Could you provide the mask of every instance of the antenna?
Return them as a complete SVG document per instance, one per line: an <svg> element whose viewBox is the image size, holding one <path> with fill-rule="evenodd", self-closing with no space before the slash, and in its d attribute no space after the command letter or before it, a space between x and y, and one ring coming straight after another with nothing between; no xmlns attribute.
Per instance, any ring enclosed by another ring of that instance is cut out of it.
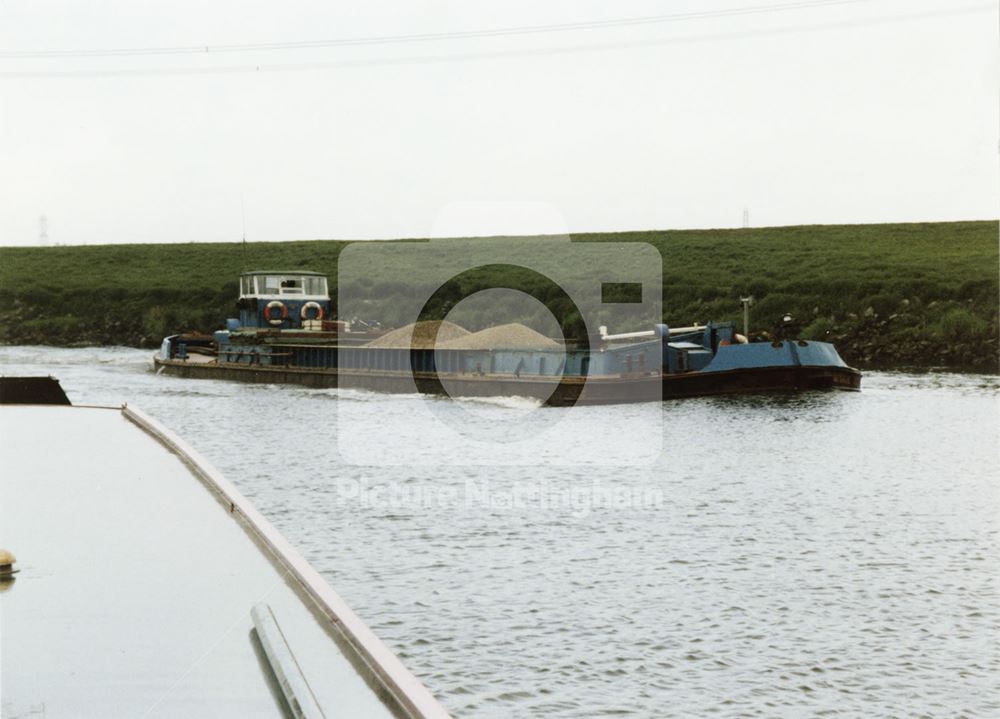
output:
<svg viewBox="0 0 1000 719"><path fill-rule="evenodd" d="M39 218L39 244L46 247L49 243L48 228L48 219L46 215L42 214Z"/></svg>
<svg viewBox="0 0 1000 719"><path fill-rule="evenodd" d="M740 298L743 308L743 334L749 341L749 308L753 303L754 299L752 295Z"/></svg>
<svg viewBox="0 0 1000 719"><path fill-rule="evenodd" d="M244 195L241 192L241 206L242 228L242 246L243 252L244 270L247 270L247 255L246 232L245 207Z"/></svg>
<svg viewBox="0 0 1000 719"><path fill-rule="evenodd" d="M742 215L742 228L749 228L749 208L744 207Z"/></svg>

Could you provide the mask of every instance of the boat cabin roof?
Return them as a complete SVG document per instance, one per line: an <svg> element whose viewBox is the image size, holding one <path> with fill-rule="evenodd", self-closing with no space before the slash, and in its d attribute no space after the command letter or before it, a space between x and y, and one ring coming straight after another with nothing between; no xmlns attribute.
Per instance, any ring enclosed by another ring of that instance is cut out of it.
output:
<svg viewBox="0 0 1000 719"><path fill-rule="evenodd" d="M324 273L300 270L273 270L271 271L249 271L240 273L240 277L248 276L271 275L278 275L287 277L296 276L314 276L327 277Z"/></svg>
<svg viewBox="0 0 1000 719"><path fill-rule="evenodd" d="M3 628L3 715L97 716L210 717L287 716L281 691L250 610L265 602L316 702L330 717L447 717L446 712L264 518L179 439L136 410L66 406L0 405L0 430L5 439L0 448L0 491L4 504L3 547L16 554L14 580L0 580L0 618ZM51 451L51 437L59 437L60 452Z"/></svg>

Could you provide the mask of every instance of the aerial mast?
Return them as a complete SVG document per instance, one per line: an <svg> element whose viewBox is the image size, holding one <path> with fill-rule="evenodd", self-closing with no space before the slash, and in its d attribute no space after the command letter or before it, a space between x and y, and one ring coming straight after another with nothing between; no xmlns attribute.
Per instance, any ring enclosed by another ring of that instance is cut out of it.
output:
<svg viewBox="0 0 1000 719"><path fill-rule="evenodd" d="M245 209L244 195L241 192L241 207L242 229L242 240L243 258L244 270L248 270L247 263L247 255L246 232Z"/></svg>
<svg viewBox="0 0 1000 719"><path fill-rule="evenodd" d="M753 295L749 296L739 298L743 307L743 334L749 341L749 308L753 301Z"/></svg>

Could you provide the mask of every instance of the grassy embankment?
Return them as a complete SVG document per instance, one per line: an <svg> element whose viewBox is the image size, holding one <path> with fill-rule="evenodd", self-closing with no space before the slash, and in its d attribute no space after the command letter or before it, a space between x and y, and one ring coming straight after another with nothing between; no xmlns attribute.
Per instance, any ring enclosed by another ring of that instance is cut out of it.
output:
<svg viewBox="0 0 1000 719"><path fill-rule="evenodd" d="M794 227L727 230L630 232L576 235L575 241L623 242L644 241L656 245L663 257L663 304L665 320L675 325L698 320L740 320L739 296L755 295L751 324L758 329L775 329L784 313L791 313L802 325L801 337L833 340L847 361L861 367L940 366L998 370L998 222L978 222ZM338 256L346 243L331 240L249 244L245 255L240 244L124 245L0 249L0 343L65 345L118 344L150 347L174 331L211 331L234 313L237 274L244 269L309 269L327 273L335 283ZM373 297L399 298L410 278L398 277L361 288ZM481 286L505 285L504 278L483 272L469 278L456 294ZM390 301L380 317L377 299L372 306L372 318L392 323ZM567 317L563 325L570 333L579 326L579 318Z"/></svg>

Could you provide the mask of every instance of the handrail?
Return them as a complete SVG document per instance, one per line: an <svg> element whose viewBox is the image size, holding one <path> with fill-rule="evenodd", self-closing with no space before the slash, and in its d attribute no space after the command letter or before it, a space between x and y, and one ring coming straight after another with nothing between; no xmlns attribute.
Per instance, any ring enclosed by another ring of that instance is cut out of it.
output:
<svg viewBox="0 0 1000 719"><path fill-rule="evenodd" d="M251 615L256 632L266 658L276 678L288 705L296 719L325 719L325 715L318 703L284 635L270 606L265 603L258 603L251 608Z"/></svg>

